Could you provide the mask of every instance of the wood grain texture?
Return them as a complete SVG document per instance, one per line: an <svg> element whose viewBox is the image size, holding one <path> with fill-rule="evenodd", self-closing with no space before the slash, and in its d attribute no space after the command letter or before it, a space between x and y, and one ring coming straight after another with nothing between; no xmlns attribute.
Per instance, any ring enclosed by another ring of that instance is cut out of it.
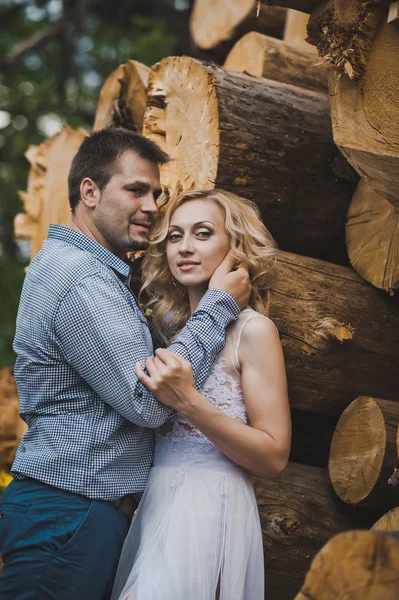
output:
<svg viewBox="0 0 399 600"><path fill-rule="evenodd" d="M325 95L283 83L251 77L240 73L231 72L185 57L170 57L157 64L152 70L149 83L148 106L144 119L144 133L157 142L170 154L173 160L163 171L162 180L172 194L183 190L219 187L255 201L260 209L265 223L282 249L343 263L348 261L343 239L345 216L358 179L343 159L332 140L329 103Z"/></svg>
<svg viewBox="0 0 399 600"><path fill-rule="evenodd" d="M306 573L314 556L331 537L340 532L358 527L370 527L375 518L375 513L351 507L343 503L337 498L327 477L327 470L289 462L286 471L273 482L257 478L254 481L262 529L264 547L266 598L270 597L274 600L291 600L301 587Z"/></svg>
<svg viewBox="0 0 399 600"><path fill-rule="evenodd" d="M386 510L399 504L399 490L393 486L389 484L389 479L398 463L399 439L398 435L399 415L399 402L367 397L359 397L350 404L343 413L337 424L332 441L329 460L329 477L336 493L341 500L350 504L365 506L382 510Z"/></svg>
<svg viewBox="0 0 399 600"><path fill-rule="evenodd" d="M279 330L285 355L291 405L299 410L340 416L345 408L358 396L362 395L395 400L399 398L399 303L396 297L392 298L377 290L361 278L353 269L280 251L278 255L276 279L269 292L269 316L276 324Z"/></svg>
<svg viewBox="0 0 399 600"><path fill-rule="evenodd" d="M295 596L295 600L307 600L312 599L335 600L339 598L347 598L353 600L397 600L399 587L399 534L395 532L388 532L384 534L380 532L354 531L349 531L335 536L325 545L315 557L299 594Z"/></svg>

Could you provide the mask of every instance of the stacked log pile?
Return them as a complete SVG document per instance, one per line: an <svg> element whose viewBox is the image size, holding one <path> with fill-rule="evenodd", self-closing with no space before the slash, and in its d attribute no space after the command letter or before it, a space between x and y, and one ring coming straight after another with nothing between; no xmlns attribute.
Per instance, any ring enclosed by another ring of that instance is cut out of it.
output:
<svg viewBox="0 0 399 600"><path fill-rule="evenodd" d="M25 212L16 216L14 224L15 234L17 238L31 241L31 260L40 249L44 240L47 236L49 224L54 223L65 225L70 221L70 211L68 199L67 178L72 160L80 144L86 135L85 131L81 129L74 130L69 127L65 127L50 139L37 146L31 146L25 154L31 165L28 180L28 188L26 192L19 192L24 205Z"/></svg>
<svg viewBox="0 0 399 600"><path fill-rule="evenodd" d="M266 4L299 8L310 15L307 31L307 41L317 46L320 57L329 69L329 90L334 141L350 163L364 180L354 198L347 227L348 252L351 263L358 272L373 285L392 293L399 287L398 266L399 257L397 232L399 198L398 190L399 124L399 107L397 103L399 42L397 3L393 2L372 0L351 0L347 3L336 0L324 0L316 3L311 0L277 0Z"/></svg>
<svg viewBox="0 0 399 600"><path fill-rule="evenodd" d="M320 467L298 464L291 462L283 474L275 482L267 482L256 477L254 481L262 527L266 574L266 598L292 600L302 585L305 575L315 554L333 535L355 527L368 527L375 517L375 513L346 505L337 498L328 480L326 470Z"/></svg>
<svg viewBox="0 0 399 600"><path fill-rule="evenodd" d="M334 583L335 567L330 567L326 595L321 594L316 574L323 557L349 554L354 569L356 549L361 549L354 585L363 590L361 578L368 556L386 551L395 558L397 541L374 533L335 535L356 527L370 527L389 509L397 505L395 466L399 467L397 439L399 384L399 302L368 283L392 292L397 281L397 201L388 192L396 187L384 177L376 177L358 159L368 155L361 145L369 134L361 129L358 142L354 133L362 115L354 115L351 107L339 106L340 96L354 98L351 77L360 75L354 87L363 85L363 103L375 80L365 79L374 60L375 46L382 34L376 28L382 13L371 10L354 22L360 29L369 23L372 33L368 42L358 41L356 63L350 54L328 53L338 27L328 36L324 30L327 17L339 23L339 0L328 2L335 11L325 12L327 4L316 0L284 0L272 2L288 12L284 40L267 37L262 27L241 37L228 56L223 68L186 57L168 57L149 70L132 60L117 68L104 85L93 127L121 126L145 133L175 159L161 171L161 182L170 195L189 189L219 187L254 200L279 246L276 280L269 293L269 314L280 331L286 362L293 421L293 441L289 467L276 483L255 479L265 547L266 592L276 600L291 600L299 591L311 562L324 543L329 542L316 558L298 598L335 598L355 588L344 578ZM220 28L215 46L245 30L236 24L246 20L244 4L252 15L257 2L223 2L224 10L238 19L228 25L229 36L221 31L222 22L207 15L219 4L196 1L192 19L192 35L197 35L201 12ZM380 142L371 144L375 155L387 157L386 170L394 165L394 130L384 145L378 131L373 134ZM301 32L310 14L308 39L317 45L320 58L295 39L294 9L304 11L297 17ZM341 139L335 115L340 112L350 133ZM385 522L393 529L394 517L388 511ZM398 76L399 68L391 62L391 78ZM339 95L331 98L333 86L339 86ZM372 269L374 280L363 272ZM332 127L328 88L333 111ZM385 124L386 112L379 116ZM382 564L379 577L386 573ZM262 6L264 16L270 8Z"/></svg>
<svg viewBox="0 0 399 600"><path fill-rule="evenodd" d="M163 169L162 183L173 193L186 189L219 187L256 201L268 227L282 249L337 262L345 262L346 256L343 240L345 216L358 179L343 159L332 140L328 99L324 94L270 80L252 77L185 57L172 57L165 59L153 67L149 78L148 107L144 116L143 133L161 145L171 156L173 161Z"/></svg>

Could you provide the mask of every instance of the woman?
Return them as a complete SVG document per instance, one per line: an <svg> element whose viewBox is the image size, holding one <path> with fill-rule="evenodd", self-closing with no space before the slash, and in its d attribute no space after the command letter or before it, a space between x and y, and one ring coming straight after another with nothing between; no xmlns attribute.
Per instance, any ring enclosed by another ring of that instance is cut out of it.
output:
<svg viewBox="0 0 399 600"><path fill-rule="evenodd" d="M157 431L154 462L145 491L123 548L113 593L112 600L264 600L264 582L262 539L255 495L247 470L271 480L285 469L289 453L291 428L283 354L277 330L272 322L264 315L275 257L275 244L261 220L255 205L230 193L214 189L184 193L171 202L154 235L143 264L144 281L142 289L151 300L155 327L162 336L182 328L206 291L213 272L230 250L238 262L248 266L252 284L250 304L227 329L226 346L216 359L211 373L201 389L195 390L189 367L183 381L176 381L174 385L185 386L187 397L193 398L192 410L184 414L177 413ZM162 377L162 367L177 356L164 350L147 361L148 377L138 365L138 378L150 388L152 376ZM173 315L166 322L163 315Z"/></svg>

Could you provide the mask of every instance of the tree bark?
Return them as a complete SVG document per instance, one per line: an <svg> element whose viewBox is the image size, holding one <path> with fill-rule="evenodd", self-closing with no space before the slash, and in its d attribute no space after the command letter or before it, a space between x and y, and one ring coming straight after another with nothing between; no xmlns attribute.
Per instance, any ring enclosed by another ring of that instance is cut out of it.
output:
<svg viewBox="0 0 399 600"><path fill-rule="evenodd" d="M31 241L31 259L37 254L47 236L49 224L68 225L71 214L68 198L67 179L72 160L87 133L82 129L75 130L64 126L55 136L38 146L30 146L25 155L31 164L28 180L28 191L20 193L24 206L25 212L17 215L14 222L15 237Z"/></svg>
<svg viewBox="0 0 399 600"><path fill-rule="evenodd" d="M154 66L150 75L147 110L144 119L143 133L158 142L174 159L163 171L162 182L173 193L181 190L219 187L251 199L258 204L267 226L281 248L338 262L347 262L347 257L343 241L343 231L346 212L357 181L352 169L348 170L332 140L329 105L325 95L278 82L250 77L243 74L230 72L186 57L169 57Z"/></svg>
<svg viewBox="0 0 399 600"><path fill-rule="evenodd" d="M328 88L326 69L321 65L316 65L317 60L312 53L295 47L285 42L254 32L247 34L237 42L227 57L224 69L242 72L257 77L261 77L324 93Z"/></svg>
<svg viewBox="0 0 399 600"><path fill-rule="evenodd" d="M399 531L399 507L397 507L392 509L385 514L371 527L370 531L379 531L383 532L390 531Z"/></svg>
<svg viewBox="0 0 399 600"><path fill-rule="evenodd" d="M354 81L338 72L330 71L329 80L333 134L336 143L350 163L370 186L383 198L399 207L399 104L397 100L397 92L399 85L399 29L393 24L388 24L383 22L377 31L363 77L358 81Z"/></svg>
<svg viewBox="0 0 399 600"><path fill-rule="evenodd" d="M399 207L392 204L383 198L362 179L359 183L349 208L346 226L346 242L349 258L352 265L361 276L375 286L388 292L392 295L399 287Z"/></svg>
<svg viewBox="0 0 399 600"><path fill-rule="evenodd" d="M268 481L258 478L254 479L263 537L265 568L265 598L271 597L275 600L291 600L300 589L311 561L316 553L333 535L349 528L360 527L369 527L375 517L375 513L346 505L337 498L327 478L327 470L290 462L285 472L275 481Z"/></svg>
<svg viewBox="0 0 399 600"><path fill-rule="evenodd" d="M367 397L359 397L346 408L338 422L332 441L329 462L329 472L330 480L338 497L345 502L354 505L359 505L384 510L391 508L399 504L399 489L389 485L388 481L398 461L399 441L398 431L399 419L399 403L391 401Z"/></svg>
<svg viewBox="0 0 399 600"><path fill-rule="evenodd" d="M274 37L282 38L286 11L283 9L258 5L257 0L236 0L232 2L228 0L195 0L190 18L190 31L194 44L203 50L212 50L229 41L233 43L240 37L251 31L265 33Z"/></svg>
<svg viewBox="0 0 399 600"><path fill-rule="evenodd" d="M316 45L319 54L327 66L334 70L345 74L352 79L360 80L366 69L375 34L379 24L387 8L387 3L379 0L323 0L312 13L307 27L308 41Z"/></svg>
<svg viewBox="0 0 399 600"><path fill-rule="evenodd" d="M5 367L0 370L0 471L9 471L11 467L19 442L26 430L26 426L19 416L19 400L15 380L10 367Z"/></svg>
<svg viewBox="0 0 399 600"><path fill-rule="evenodd" d="M269 316L276 324L279 330L285 355L291 406L299 410L339 416L352 400L360 395L395 399L399 397L399 299L386 296L371 286L355 273L352 269L279 251L278 255L276 279L269 292Z"/></svg>
<svg viewBox="0 0 399 600"><path fill-rule="evenodd" d="M397 600L399 587L399 534L395 532L386 533L361 531L349 531L335 536L322 548L313 561L300 592L294 600L306 600L313 599L334 600L346 598L353 600Z"/></svg>
<svg viewBox="0 0 399 600"><path fill-rule="evenodd" d="M106 80L101 91L94 122L93 130L98 130L107 127L121 127L132 130L138 133L142 133L143 118L146 106L148 80L150 69L145 65L133 60L128 60L125 64L121 64Z"/></svg>

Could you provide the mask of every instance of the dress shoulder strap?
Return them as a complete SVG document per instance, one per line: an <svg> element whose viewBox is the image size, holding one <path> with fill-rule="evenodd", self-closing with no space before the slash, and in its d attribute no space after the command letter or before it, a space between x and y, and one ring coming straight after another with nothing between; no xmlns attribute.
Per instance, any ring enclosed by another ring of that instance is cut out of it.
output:
<svg viewBox="0 0 399 600"><path fill-rule="evenodd" d="M238 374L240 372L239 353L239 346L241 338L242 332L247 322L253 318L260 317L269 321L272 323L278 333L277 327L271 319L260 313L254 310L250 309L246 309L242 311L236 322L236 327L234 333L234 368Z"/></svg>

